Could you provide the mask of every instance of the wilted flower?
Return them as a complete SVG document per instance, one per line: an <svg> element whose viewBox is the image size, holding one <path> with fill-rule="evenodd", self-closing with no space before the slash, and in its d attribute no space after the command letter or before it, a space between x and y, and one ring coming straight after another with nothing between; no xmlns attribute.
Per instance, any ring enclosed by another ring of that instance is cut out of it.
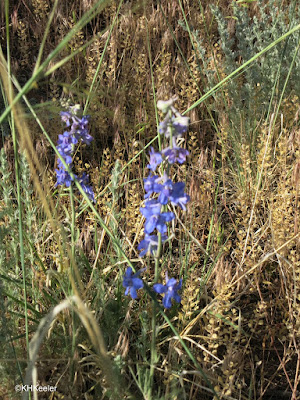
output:
<svg viewBox="0 0 300 400"><path fill-rule="evenodd" d="M187 131L189 124L189 118L180 115L178 116L172 120L172 124L175 129L176 135L174 136L180 136Z"/></svg>
<svg viewBox="0 0 300 400"><path fill-rule="evenodd" d="M172 107L174 103L177 99L176 95L175 97L172 98L166 101L160 100L157 103L157 108L165 113L171 108L174 108Z"/></svg>

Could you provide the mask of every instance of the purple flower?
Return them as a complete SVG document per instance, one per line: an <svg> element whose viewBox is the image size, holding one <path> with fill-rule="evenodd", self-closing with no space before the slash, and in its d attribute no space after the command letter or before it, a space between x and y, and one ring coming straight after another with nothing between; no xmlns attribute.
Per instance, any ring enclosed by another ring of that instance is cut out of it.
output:
<svg viewBox="0 0 300 400"><path fill-rule="evenodd" d="M163 121L159 123L159 125L158 130L161 135L166 133L168 128L168 124L170 123L170 118L168 115Z"/></svg>
<svg viewBox="0 0 300 400"><path fill-rule="evenodd" d="M145 238L142 240L138 246L138 250L145 249L140 253L140 257L142 257L149 252L151 254L155 254L153 253L157 250L158 244L158 236L145 234ZM162 243L166 241L167 240L167 236L166 235L162 235L161 240L162 238Z"/></svg>
<svg viewBox="0 0 300 400"><path fill-rule="evenodd" d="M91 116L83 116L80 120L77 116L76 119L71 128L71 131L73 131L76 138L81 139L85 144L90 145L90 144L93 139L93 137L88 133L88 129L87 127L90 117Z"/></svg>
<svg viewBox="0 0 300 400"><path fill-rule="evenodd" d="M151 147L150 150L150 163L146 167L154 172L159 164L162 162L162 156L160 152L155 152L153 147Z"/></svg>
<svg viewBox="0 0 300 400"><path fill-rule="evenodd" d="M60 111L60 115L63 122L65 122L67 127L69 127L71 124L70 120L72 119L72 115L71 113L66 111L62 111L61 113Z"/></svg>
<svg viewBox="0 0 300 400"><path fill-rule="evenodd" d="M94 202L95 202L95 200L94 193L92 187L88 184L89 182L89 175L88 175L85 173L83 173L82 178L81 176L78 180L82 188L87 195L90 200Z"/></svg>
<svg viewBox="0 0 300 400"><path fill-rule="evenodd" d="M175 136L180 136L187 131L189 124L189 119L190 118L186 117L181 116L178 112L178 116L172 120L172 123L176 133L175 132Z"/></svg>
<svg viewBox="0 0 300 400"><path fill-rule="evenodd" d="M143 283L142 279L138 278L138 277L142 271L143 270L141 270L134 274L131 267L128 267L123 278L123 287L126 288L125 295L131 294L129 295L133 298L131 299L136 299L137 297L137 290L142 288L143 287Z"/></svg>
<svg viewBox="0 0 300 400"><path fill-rule="evenodd" d="M55 185L56 186L61 185L65 185L66 187L70 187L72 180L72 179L69 173L64 169L58 168L60 169L56 169L57 181Z"/></svg>
<svg viewBox="0 0 300 400"><path fill-rule="evenodd" d="M164 182L161 186L161 190L158 192L160 193L158 199L158 200L162 205L166 205L168 202L169 197L172 191L173 185L173 183L170 178L169 180L166 173L164 173L164 177L163 178Z"/></svg>
<svg viewBox="0 0 300 400"><path fill-rule="evenodd" d="M164 233L167 232L167 228L166 223L169 222L175 218L175 214L172 212L165 212L163 213L162 213L158 216L155 227L160 233ZM146 228L145 226L145 230L146 232ZM149 224L150 226L150 223Z"/></svg>
<svg viewBox="0 0 300 400"><path fill-rule="evenodd" d="M65 131L62 135L59 135L57 148L60 154L63 158L65 160L66 164L71 164L72 160L72 156L73 148L74 144L77 144L77 139L69 132ZM62 168L64 168L63 165L59 159L61 169Z"/></svg>
<svg viewBox="0 0 300 400"><path fill-rule="evenodd" d="M175 218L174 212L165 212L161 213L161 203L154 199L146 201L144 208L140 208L141 212L146 219L144 230L145 230L145 233L149 234L153 232L155 228L161 233L164 234L167 230L166 222L168 222Z"/></svg>
<svg viewBox="0 0 300 400"><path fill-rule="evenodd" d="M156 252L158 248L158 236L151 233L156 230L163 235L163 241L167 240L166 231L167 233L167 223L175 218L174 212L165 212L165 206L169 203L180 206L184 210L186 210L185 204L191 199L184 191L185 184L181 182L177 183L173 183L169 175L170 165L177 162L181 164L185 162L189 152L177 146L177 138L187 131L189 123L189 118L181 115L173 106L176 98L165 101L158 101L157 106L165 115L163 121L159 123L158 130L159 134L164 134L166 138L169 138L170 145L160 152L156 152L152 146L150 149L150 162L146 167L152 171L144 180L145 198L147 200L144 207L140 208L140 211L145 218L144 230L145 234L144 238L138 246L141 251L140 256L143 256L148 253L152 254ZM165 171L163 176L154 175L157 166L164 162L165 163L161 169ZM170 305L170 294L165 296L166 307ZM175 285L174 280L170 280L168 284L171 288ZM162 290L161 286L155 286L159 288ZM181 282L176 287L181 286Z"/></svg>
<svg viewBox="0 0 300 400"><path fill-rule="evenodd" d="M164 182L156 188L156 192L160 194L159 195L157 202L162 205L166 205L170 201L174 205L178 205L184 210L186 210L185 205L191 198L184 192L185 185L183 182L179 182L173 183L168 177L166 173L164 173L163 180ZM156 203L150 203L148 207L155 207ZM151 213L154 214L154 212Z"/></svg>
<svg viewBox="0 0 300 400"><path fill-rule="evenodd" d="M152 215L156 215L160 214L161 210L161 205L158 201L154 199L150 199L145 202L145 206L144 208L140 208L141 213L147 218L151 216Z"/></svg>
<svg viewBox="0 0 300 400"><path fill-rule="evenodd" d="M144 187L146 194L144 197L145 199L149 198L152 193L155 192L157 192L156 193L160 191L162 187L163 186L157 183L162 178L156 175L151 175L151 174L146 178L144 180Z"/></svg>
<svg viewBox="0 0 300 400"><path fill-rule="evenodd" d="M168 279L168 275L166 272L166 283L165 285L161 284L154 284L153 288L156 293L165 294L164 298L163 299L163 304L165 308L171 308L172 304L171 300L174 299L176 303L181 303L181 298L177 292L181 289L182 285L182 280L181 278L178 284L175 278Z"/></svg>
<svg viewBox="0 0 300 400"><path fill-rule="evenodd" d="M72 150L72 146L78 143L77 139L71 134L67 131L65 131L62 135L60 134L57 142L59 147L63 148L65 152L71 152Z"/></svg>
<svg viewBox="0 0 300 400"><path fill-rule="evenodd" d="M173 186L172 192L169 197L169 199L173 205L178 205L185 211L186 211L186 207L185 206L190 199L190 196L185 193L184 192L185 184L182 182L176 182Z"/></svg>
<svg viewBox="0 0 300 400"><path fill-rule="evenodd" d="M76 105L69 108L69 111L64 111L60 113L62 120L70 130L65 131L62 135L59 135L57 146L57 150L67 165L71 168L72 158L74 147L78 142L80 140L89 145L93 139L92 136L88 134L88 130L87 126L89 121L90 116L84 116L80 119L77 115L80 109L80 106ZM58 169L56 170L57 178L56 186L64 183L68 188L71 185L72 179L68 172L66 171L61 159L58 159ZM91 201L95 201L93 189L89 184L89 179L88 175L84 173L81 178L75 177L76 178Z"/></svg>
<svg viewBox="0 0 300 400"><path fill-rule="evenodd" d="M65 149L60 147L61 146L57 146L57 149L64 160L66 164L70 165L72 162L72 157L71 152L65 152ZM58 159L58 164L60 168L64 169L64 167L60 159Z"/></svg>
<svg viewBox="0 0 300 400"><path fill-rule="evenodd" d="M176 140L177 139L173 138L173 146L172 148L168 147L162 151L162 153L167 160L169 164L173 164L176 162L180 163L178 164L183 164L186 160L186 158L189 154L188 150L184 149L181 148L176 145Z"/></svg>

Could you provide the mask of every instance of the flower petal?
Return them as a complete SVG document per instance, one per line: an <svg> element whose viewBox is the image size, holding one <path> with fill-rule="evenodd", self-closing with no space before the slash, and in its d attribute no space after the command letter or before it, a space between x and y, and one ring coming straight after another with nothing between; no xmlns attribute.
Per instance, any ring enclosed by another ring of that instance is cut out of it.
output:
<svg viewBox="0 0 300 400"><path fill-rule="evenodd" d="M165 293L167 289L165 286L159 283L155 284L153 286L154 291L161 294L161 293Z"/></svg>
<svg viewBox="0 0 300 400"><path fill-rule="evenodd" d="M168 294L167 292L163 299L163 304L165 308L170 308L172 307L172 303L171 301L172 297L171 293L168 292Z"/></svg>

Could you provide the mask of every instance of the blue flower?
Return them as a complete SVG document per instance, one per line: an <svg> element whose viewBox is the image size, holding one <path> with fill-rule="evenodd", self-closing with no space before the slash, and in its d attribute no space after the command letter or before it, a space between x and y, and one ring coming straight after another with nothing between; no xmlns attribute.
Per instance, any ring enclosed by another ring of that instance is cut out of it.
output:
<svg viewBox="0 0 300 400"><path fill-rule="evenodd" d="M144 230L145 234L144 240L138 245L138 249L142 250L139 256L143 256L148 253L152 254L156 252L158 248L158 236L151 233L156 230L163 235L163 240L167 240L166 231L167 233L167 223L173 220L175 216L173 212L165 212L166 204L178 205L184 210L186 210L185 204L191 199L184 191L185 183L173 183L170 177L170 166L176 162L183 164L189 154L188 150L180 148L177 144L177 138L182 136L187 130L189 123L189 117L183 117L173 106L176 97L166 101L158 101L157 108L165 114L163 121L159 123L158 130L159 134L164 134L166 138L169 138L170 143L168 147L159 152L155 152L153 147L150 148L150 162L146 167L152 171L144 180L145 198L147 200L144 207L140 208L140 211L145 218ZM157 166L164 163L162 170L165 171L163 176L154 175ZM168 295L165 301L169 304ZM170 288L174 282L170 280Z"/></svg>
<svg viewBox="0 0 300 400"><path fill-rule="evenodd" d="M156 221L155 224L156 229L162 234L167 232L167 228L166 223L169 222L175 218L175 214L172 212L166 212L162 213L158 216ZM149 221L148 226L150 226L153 222L154 221ZM147 232L146 227L147 222L146 220L145 228L145 232Z"/></svg>
<svg viewBox="0 0 300 400"><path fill-rule="evenodd" d="M162 178L156 175L151 175L151 174L146 178L144 180L144 187L146 194L144 197L146 200L153 192L157 192L156 193L160 191L162 187L163 186L157 183Z"/></svg>
<svg viewBox="0 0 300 400"><path fill-rule="evenodd" d="M184 192L185 184L182 182L175 182L177 183L173 184L173 189L169 197L169 199L173 205L178 205L185 211L186 211L186 207L185 206L190 199L190 196L185 193Z"/></svg>
<svg viewBox="0 0 300 400"><path fill-rule="evenodd" d="M56 186L61 185L65 185L66 187L70 187L72 180L72 179L69 173L64 169L56 169L57 181L55 185Z"/></svg>
<svg viewBox="0 0 300 400"><path fill-rule="evenodd" d="M87 127L90 117L91 116L83 116L80 120L77 116L76 119L71 128L71 130L74 134L77 139L81 139L85 144L90 145L90 144L93 139L93 137L88 133L88 129Z"/></svg>
<svg viewBox="0 0 300 400"><path fill-rule="evenodd" d="M71 113L66 111L62 111L61 113L60 111L60 115L63 122L65 122L67 127L69 127L71 124L70 120L72 119L72 115Z"/></svg>
<svg viewBox="0 0 300 400"><path fill-rule="evenodd" d="M126 288L125 295L128 295L129 293L133 300L137 298L137 290L142 288L143 287L143 283L142 279L138 278L139 274L143 271L141 270L134 274L131 267L128 267L125 273L123 280L123 287Z"/></svg>
<svg viewBox="0 0 300 400"><path fill-rule="evenodd" d="M80 140L89 145L93 138L92 136L88 134L88 130L87 126L90 118L89 116L78 117L77 114L80 110L80 105L76 105L69 107L69 111L64 111L60 113L62 120L70 130L65 131L62 135L59 135L57 146L57 150L67 165L71 168L72 160L72 156L74 151L74 147L78 142ZM67 188L71 185L72 179L62 162L61 159L58 159L58 169L56 170L57 178L56 186L65 184ZM74 175L91 201L95 201L94 193L92 188L89 184L89 179L88 175L84 173L80 178Z"/></svg>
<svg viewBox="0 0 300 400"><path fill-rule="evenodd" d="M161 203L154 199L146 201L144 208L140 208L141 212L146 219L144 230L145 230L145 233L149 234L153 232L155 228L161 233L165 233L167 230L166 222L168 222L175 218L174 212L165 212L161 213Z"/></svg>
<svg viewBox="0 0 300 400"><path fill-rule="evenodd" d="M166 272L166 283L165 285L161 284L154 284L153 288L156 293L162 294L164 293L165 295L163 299L163 304L165 308L171 308L172 304L171 300L174 299L176 303L181 303L181 298L177 292L181 289L182 285L182 280L181 278L178 284L175 278L168 279L168 275Z"/></svg>
<svg viewBox="0 0 300 400"><path fill-rule="evenodd" d="M62 135L59 135L57 148L60 154L63 158L65 160L66 164L70 164L72 162L72 158L73 146L78 142L76 138L69 132L65 131ZM63 165L59 159L60 163L60 168L64 169Z"/></svg>
<svg viewBox="0 0 300 400"><path fill-rule="evenodd" d="M158 200L162 205L166 205L168 202L169 197L172 191L173 183L168 177L166 173L164 173L163 179L164 183L162 184L160 189L158 192L160 193L158 199Z"/></svg>
<svg viewBox="0 0 300 400"><path fill-rule="evenodd" d="M65 131L62 135L60 134L57 142L60 147L66 152L71 152L73 147L72 145L74 145L78 143L77 139L71 134L67 131Z"/></svg>
<svg viewBox="0 0 300 400"><path fill-rule="evenodd" d="M150 163L146 167L154 172L159 164L162 162L162 156L160 152L155 152L153 147L151 147L150 150Z"/></svg>
<svg viewBox="0 0 300 400"><path fill-rule="evenodd" d="M178 164L183 164L186 160L186 158L189 154L188 150L181 148L176 145L176 140L177 139L173 138L173 146L172 148L168 147L163 150L162 151L163 156L166 158L169 164L173 164L176 162L180 163Z"/></svg>
<svg viewBox="0 0 300 400"><path fill-rule="evenodd" d="M70 134L76 141L75 145L80 139L85 143L89 145L93 139L93 137L88 133L88 129L87 126L89 122L90 116L86 115L81 118L80 118L74 113L80 110L75 107L70 107L70 110L74 109L73 110L74 114L68 111L60 113L62 121L65 122L67 127L71 127L70 132L66 133Z"/></svg>
<svg viewBox="0 0 300 400"><path fill-rule="evenodd" d="M160 194L157 201L155 199L153 203L146 203L146 207L151 207L149 208L154 210L150 212L152 215L155 214L156 209L155 208L158 204L165 205L170 201L174 205L178 205L184 210L186 210L185 204L190 200L190 196L184 193L185 184L183 182L179 182L173 183L168 177L166 173L164 173L163 180L164 182L156 188L156 192ZM146 217L151 215L147 211L142 214Z"/></svg>
<svg viewBox="0 0 300 400"><path fill-rule="evenodd" d="M150 199L145 202L145 206L144 208L140 208L141 213L146 217L144 218L148 218L153 215L157 215L160 214L161 210L161 205L158 201L154 199Z"/></svg>
<svg viewBox="0 0 300 400"><path fill-rule="evenodd" d="M153 253L157 250L158 244L158 236L145 234L145 238L142 240L138 246L138 250L145 249L140 253L140 257L142 257L149 252L151 254L155 254ZM161 240L162 238L162 243L166 241L167 240L167 236L166 235L162 235Z"/></svg>
<svg viewBox="0 0 300 400"><path fill-rule="evenodd" d="M72 153L70 152L65 152L65 149L60 147L61 146L57 146L57 150L64 160L66 164L70 165L72 162ZM59 168L64 169L64 166L61 160L59 158L58 160L58 164Z"/></svg>
<svg viewBox="0 0 300 400"><path fill-rule="evenodd" d="M81 176L78 180L82 188L87 195L90 200L94 202L95 202L95 200L94 193L92 187L88 184L89 182L89 175L88 175L85 173L83 173L82 178Z"/></svg>

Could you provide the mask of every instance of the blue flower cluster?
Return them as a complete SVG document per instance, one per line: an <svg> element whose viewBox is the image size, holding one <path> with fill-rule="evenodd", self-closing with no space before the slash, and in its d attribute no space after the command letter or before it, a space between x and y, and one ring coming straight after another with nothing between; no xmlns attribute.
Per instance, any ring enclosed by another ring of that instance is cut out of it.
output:
<svg viewBox="0 0 300 400"><path fill-rule="evenodd" d="M165 308L171 308L172 304L171 301L173 297L177 303L181 303L181 299L178 293L176 292L181 289L182 285L182 280L181 278L178 284L175 278L170 278L169 280L167 272L166 274L166 283L167 284L163 285L159 283L154 285L153 287L155 292L162 294L164 293L165 295L163 299L163 304Z"/></svg>
<svg viewBox="0 0 300 400"><path fill-rule="evenodd" d="M93 138L88 132L88 127L87 127L90 117L88 116L79 117L78 115L80 108L75 106L69 108L70 111L64 111L60 113L62 121L66 124L67 129L64 133L59 135L57 146L59 153L71 171L72 167L72 158L75 146L80 141L88 145L90 144ZM56 186L60 185L64 185L69 188L73 180L60 159L58 159L57 162L58 168L56 169L57 181ZM74 174L74 178L78 180L84 191L91 201L95 201L93 189L89 184L89 176L85 173L80 177Z"/></svg>
<svg viewBox="0 0 300 400"><path fill-rule="evenodd" d="M189 123L189 118L181 115L173 106L175 99L165 101L158 101L157 106L165 115L164 119L159 125L159 133L169 139L169 146L161 151L157 153L152 146L150 149L150 161L147 167L150 171L149 176L144 179L145 199L145 206L139 209L145 218L145 223L144 228L145 236L138 246L138 250L143 250L139 253L141 257L147 254L158 256L159 240L162 244L168 239L167 232L167 223L175 219L175 214L170 211L166 211L168 203L179 207L185 211L186 205L190 198L184 191L186 185L182 182L173 183L169 176L169 172L171 165L177 162L180 164L184 163L189 153L186 149L181 148L178 141L187 130ZM172 298L179 304L181 299L177 292L181 289L182 279L178 284L174 278L169 279L166 274L166 285L154 284L153 288L156 293L165 294L163 301L164 308L170 308ZM125 295L130 294L133 299L137 297L136 291L144 286L142 281L139 277L140 271L134 274L130 266L126 272L123 282L123 285L126 289ZM154 175L158 166L162 166L160 175Z"/></svg>

